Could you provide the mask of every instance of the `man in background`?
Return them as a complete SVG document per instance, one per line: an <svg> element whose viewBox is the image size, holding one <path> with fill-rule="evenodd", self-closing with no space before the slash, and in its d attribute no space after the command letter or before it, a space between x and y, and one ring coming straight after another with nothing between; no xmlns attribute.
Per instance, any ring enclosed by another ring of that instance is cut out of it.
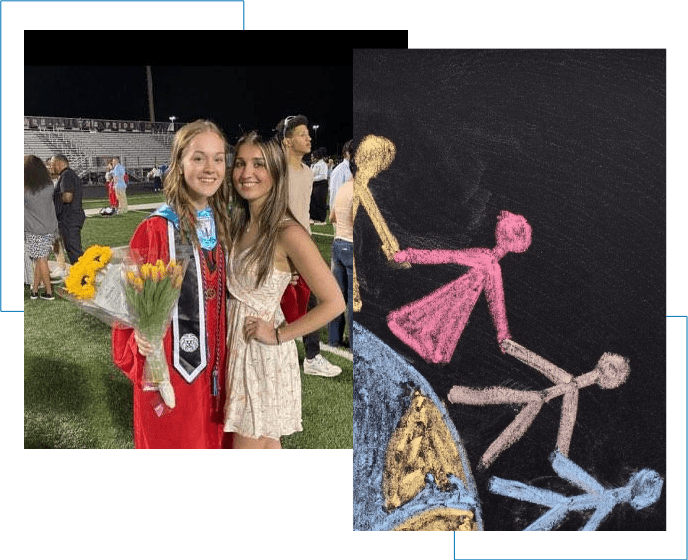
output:
<svg viewBox="0 0 688 560"><path fill-rule="evenodd" d="M344 160L332 170L329 180L329 204L330 212L334 207L334 201L340 186L352 178L352 174L350 168L350 162L353 140L349 140L344 144L342 154Z"/></svg>
<svg viewBox="0 0 688 560"><path fill-rule="evenodd" d="M54 198L58 223L58 229L71 264L74 264L83 253L81 242L81 230L86 217L82 207L83 188L80 178L69 166L69 160L62 154L58 154L52 158L52 169L58 177L55 187L55 194Z"/></svg>
<svg viewBox="0 0 688 560"><path fill-rule="evenodd" d="M300 224L310 233L309 209L313 182L313 175L310 168L301 161L311 150L311 141L308 129L308 119L302 115L286 117L277 126L277 135L285 150L287 157L287 176L289 196L289 209ZM295 286L288 286L282 298L281 307L287 322L293 322L318 303L303 278L300 276ZM304 370L305 374L333 377L341 373L341 368L328 362L320 353L319 331L302 336L305 349Z"/></svg>

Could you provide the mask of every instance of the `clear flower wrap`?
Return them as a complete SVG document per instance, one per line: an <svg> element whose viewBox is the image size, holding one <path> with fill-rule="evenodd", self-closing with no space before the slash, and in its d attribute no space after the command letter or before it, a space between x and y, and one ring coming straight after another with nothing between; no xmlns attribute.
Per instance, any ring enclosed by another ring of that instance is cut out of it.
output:
<svg viewBox="0 0 688 560"><path fill-rule="evenodd" d="M104 246L93 246L88 248L79 260L71 267L69 275L65 280L65 288L57 289L58 294L76 305L86 312L109 324L133 328L149 342L152 348L145 362L142 382L143 390L158 391L167 406L172 408L176 405L163 345L163 339L171 320L171 312L178 299L188 259L165 261L158 260L154 263L148 263L137 253L127 248L110 249Z"/></svg>

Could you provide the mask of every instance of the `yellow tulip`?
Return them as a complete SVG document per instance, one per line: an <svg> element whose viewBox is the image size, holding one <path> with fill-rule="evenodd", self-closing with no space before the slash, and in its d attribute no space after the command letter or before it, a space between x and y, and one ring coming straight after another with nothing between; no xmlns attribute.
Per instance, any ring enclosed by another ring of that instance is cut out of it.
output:
<svg viewBox="0 0 688 560"><path fill-rule="evenodd" d="M159 272L159 275L161 279L165 277L164 276L166 272L166 266L164 262L160 259L156 260L156 265L155 265Z"/></svg>
<svg viewBox="0 0 688 560"><path fill-rule="evenodd" d="M150 263L146 263L141 266L141 277L145 280L151 278L151 274L153 267Z"/></svg>

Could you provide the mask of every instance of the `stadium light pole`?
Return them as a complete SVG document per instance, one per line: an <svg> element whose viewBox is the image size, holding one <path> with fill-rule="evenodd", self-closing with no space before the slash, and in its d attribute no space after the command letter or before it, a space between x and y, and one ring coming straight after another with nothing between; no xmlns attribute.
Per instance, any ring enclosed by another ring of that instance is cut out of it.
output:
<svg viewBox="0 0 688 560"><path fill-rule="evenodd" d="M314 124L312 127L314 131L314 143L316 148L318 147L317 140L317 133L319 126L320 125Z"/></svg>
<svg viewBox="0 0 688 560"><path fill-rule="evenodd" d="M148 101L149 105L149 110L150 122L153 123L155 122L153 89L152 75L151 66L146 66L147 80Z"/></svg>

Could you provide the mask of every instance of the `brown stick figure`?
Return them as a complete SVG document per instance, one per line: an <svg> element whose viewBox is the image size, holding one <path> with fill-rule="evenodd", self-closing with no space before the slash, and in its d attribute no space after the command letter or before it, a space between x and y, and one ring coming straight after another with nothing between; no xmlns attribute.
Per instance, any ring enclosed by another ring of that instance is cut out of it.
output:
<svg viewBox="0 0 688 560"><path fill-rule="evenodd" d="M508 338L501 343L503 351L543 374L555 384L552 388L538 391L527 391L513 390L502 386L477 389L460 386L455 386L449 391L448 398L452 403L482 406L504 404L525 405L512 422L487 449L481 458L479 466L486 468L490 466L502 452L519 440L528 429L544 404L558 397L562 396L562 409L557 441L557 449L563 456L568 456L569 449L577 414L579 390L595 383L604 389L613 389L624 383L630 372L629 360L617 354L604 353L592 371L575 377L538 355Z"/></svg>

